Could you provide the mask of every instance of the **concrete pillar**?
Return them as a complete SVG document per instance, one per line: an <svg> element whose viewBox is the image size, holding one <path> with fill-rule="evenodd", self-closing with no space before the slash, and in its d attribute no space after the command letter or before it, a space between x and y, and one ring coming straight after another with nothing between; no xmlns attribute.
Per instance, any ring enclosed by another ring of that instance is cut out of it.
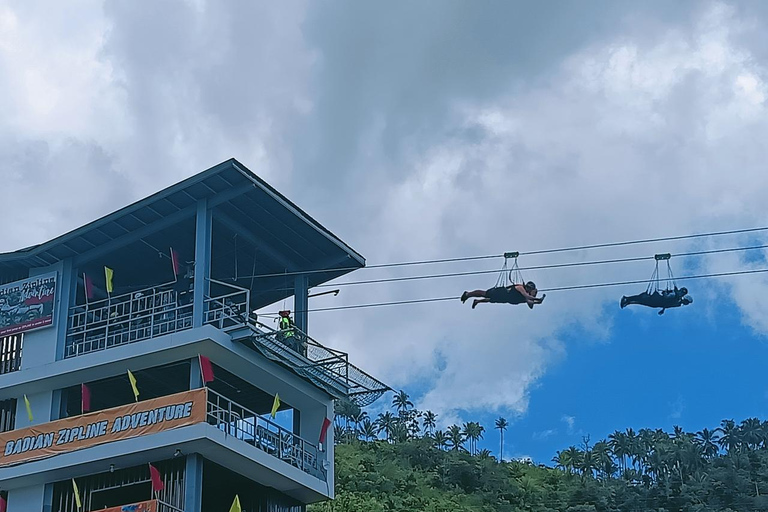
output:
<svg viewBox="0 0 768 512"><path fill-rule="evenodd" d="M209 285L211 257L212 223L212 216L211 212L208 208L207 199L199 200L197 205L196 224L195 255L193 304L193 327L199 327L203 325L204 317L204 298L209 292Z"/></svg>
<svg viewBox="0 0 768 512"><path fill-rule="evenodd" d="M185 483L184 487L185 489L184 512L202 512L202 494L203 472L203 459L201 455L195 453L187 455L186 460Z"/></svg>

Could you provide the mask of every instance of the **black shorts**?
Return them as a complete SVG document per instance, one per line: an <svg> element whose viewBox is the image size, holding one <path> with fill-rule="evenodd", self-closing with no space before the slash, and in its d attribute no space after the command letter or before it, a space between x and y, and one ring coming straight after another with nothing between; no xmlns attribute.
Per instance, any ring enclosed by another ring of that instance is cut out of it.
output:
<svg viewBox="0 0 768 512"><path fill-rule="evenodd" d="M486 290L485 294L491 303L498 303L521 304L526 302L526 299L516 289L512 289L511 291L504 287L496 287Z"/></svg>
<svg viewBox="0 0 768 512"><path fill-rule="evenodd" d="M502 287L495 287L485 291L486 298L490 299L490 303L504 303L508 302L509 298L509 294L506 288Z"/></svg>

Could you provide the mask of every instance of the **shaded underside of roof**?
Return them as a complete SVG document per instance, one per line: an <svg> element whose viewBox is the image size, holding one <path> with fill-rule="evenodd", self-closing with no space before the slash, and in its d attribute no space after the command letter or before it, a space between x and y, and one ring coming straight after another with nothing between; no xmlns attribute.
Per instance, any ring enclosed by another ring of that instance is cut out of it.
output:
<svg viewBox="0 0 768 512"><path fill-rule="evenodd" d="M130 247L132 253L121 255L139 266L141 261L173 246L185 261L194 259L195 236L194 222L199 201L205 200L212 212L213 234L211 276L248 288L256 287L253 300L257 305L265 305L290 295L294 282L293 273L320 269L324 271L308 274L311 287L364 266L364 258L281 194L233 158L155 194L47 242L14 252L0 254L0 277L5 281L25 278L30 269L46 267L71 258L77 270L90 265L97 269L107 255L116 260L116 255ZM281 278L251 278L255 274L284 274Z"/></svg>

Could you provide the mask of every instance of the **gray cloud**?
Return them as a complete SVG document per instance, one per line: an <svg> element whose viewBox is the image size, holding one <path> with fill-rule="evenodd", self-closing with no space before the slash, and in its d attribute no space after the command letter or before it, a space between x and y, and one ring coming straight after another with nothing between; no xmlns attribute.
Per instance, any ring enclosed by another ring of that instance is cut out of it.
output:
<svg viewBox="0 0 768 512"><path fill-rule="evenodd" d="M375 262L495 253L765 224L764 199L768 183L764 168L766 55L761 45L767 15L758 3L729 4L690 2L549 3L489 2L481 8L464 2L360 4L166 2L149 5L110 0L100 9L81 3L65 14L30 1L0 8L0 171L4 192L3 217L17 218L29 193L45 200L46 207L28 216L22 228L3 228L3 251L37 243L234 155ZM453 419L472 409L525 413L529 389L554 361L568 357L562 334L577 328L596 341L609 339L617 289L553 294L537 309L486 306L473 311L457 303L312 314L312 331L322 341L349 351L355 361L396 386L418 386L420 404ZM464 289L490 287L494 276L345 288L338 299L316 299L317 306L457 295ZM528 274L544 287L643 277L651 273L645 265L626 265ZM767 330L761 311L766 280L734 281L731 296L745 302L743 319L759 333ZM735 268L750 263L734 257L692 263L689 269ZM696 314L706 316L708 291L726 284L697 285ZM521 265L595 258L592 252L522 261ZM404 270L368 271L359 277L395 276ZM611 252L609 256L638 255L637 248ZM87 188L90 201L73 201Z"/></svg>

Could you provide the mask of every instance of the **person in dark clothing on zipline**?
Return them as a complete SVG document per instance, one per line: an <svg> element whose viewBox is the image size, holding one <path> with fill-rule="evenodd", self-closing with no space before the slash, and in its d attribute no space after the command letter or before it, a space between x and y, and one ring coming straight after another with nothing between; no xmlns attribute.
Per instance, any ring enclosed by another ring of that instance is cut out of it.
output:
<svg viewBox="0 0 768 512"><path fill-rule="evenodd" d="M469 297L476 298L473 302L472 306L473 310L479 303L508 303L513 305L527 303L531 310L535 304L541 304L546 296L545 294L540 298L536 298L537 292L536 286L531 280L525 284L519 284L503 287L496 287L486 290L465 291L460 298L463 304Z"/></svg>
<svg viewBox="0 0 768 512"><path fill-rule="evenodd" d="M655 308L661 308L658 314L660 315L664 314L665 309L679 307L685 305L691 304L693 301L692 297L688 295L688 290L684 287L679 289L676 287L672 290L655 291L652 293L644 292L640 294L632 296L623 296L620 303L622 309L629 305L635 304Z"/></svg>

